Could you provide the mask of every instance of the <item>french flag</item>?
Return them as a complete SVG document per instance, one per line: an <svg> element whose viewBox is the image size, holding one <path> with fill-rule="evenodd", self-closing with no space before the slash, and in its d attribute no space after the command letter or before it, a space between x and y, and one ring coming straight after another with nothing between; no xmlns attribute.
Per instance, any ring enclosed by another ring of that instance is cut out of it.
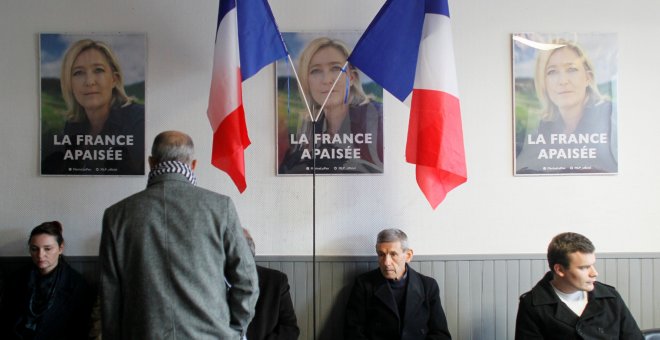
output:
<svg viewBox="0 0 660 340"><path fill-rule="evenodd" d="M287 52L271 10L266 0L220 0L209 102L207 113L213 131L212 164L227 173L241 192L246 189L244 151L250 145L245 118L242 97L242 82L257 73L259 70L277 60L287 56Z"/></svg>
<svg viewBox="0 0 660 340"><path fill-rule="evenodd" d="M444 200L448 192L467 180L467 174L463 138L448 1L444 0L387 0L354 48L348 60L402 102L412 93L406 152L406 160L416 165L416 177L418 185L434 210Z"/></svg>

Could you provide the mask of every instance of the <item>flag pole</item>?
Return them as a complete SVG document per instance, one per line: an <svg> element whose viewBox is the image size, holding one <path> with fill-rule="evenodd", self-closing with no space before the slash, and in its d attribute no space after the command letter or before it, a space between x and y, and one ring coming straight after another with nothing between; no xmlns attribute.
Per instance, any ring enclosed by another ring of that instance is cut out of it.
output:
<svg viewBox="0 0 660 340"><path fill-rule="evenodd" d="M318 118L329 98L343 72L346 72L346 68L348 64L348 61L346 61L342 68L342 72L339 73L332 86L325 99L318 112L314 120L315 122Z"/></svg>
<svg viewBox="0 0 660 340"><path fill-rule="evenodd" d="M317 317L316 312L316 303L317 295L316 288L317 284L316 267L317 263L316 262L316 186L315 188L316 180L316 147L317 149L315 134L317 121L313 119L312 125L313 150L312 167L312 200L313 206L312 215L313 219L312 223L313 231L313 245L312 259L313 271L313 331L314 333L313 340L317 340L317 326L316 321Z"/></svg>
<svg viewBox="0 0 660 340"><path fill-rule="evenodd" d="M313 242L312 260L313 268L313 320L314 328L313 326L314 334L313 339L317 340L316 309L316 297L317 299L316 290L317 281L316 272L316 187L315 189L316 181L316 150L317 148L315 135L316 131L316 126L318 118L342 74L345 70L348 64L347 60L342 68L342 72L339 73L325 99L316 116L312 118L313 157L312 160L312 195L313 208L312 212L313 218L313 236L312 234ZM301 87L300 91L304 94ZM301 86L300 81L298 81L300 87ZM310 114L311 116L311 109Z"/></svg>
<svg viewBox="0 0 660 340"><path fill-rule="evenodd" d="M290 54L287 54L290 66L293 73L298 84L298 88L306 107L312 123L312 133L313 145L312 170L312 277L313 275L312 284L312 322L313 326L312 330L313 334L313 339L317 340L317 319L316 306L317 292L316 257L316 186L315 188L316 180L316 138L314 138L316 130L316 121L311 110L301 83ZM335 85L339 78L339 77L335 81Z"/></svg>
<svg viewBox="0 0 660 340"><path fill-rule="evenodd" d="M312 284L312 307L313 339L317 340L317 327L316 302L317 296L316 291L317 286L316 265L316 190L315 186L316 174L316 138L314 138L316 130L316 121L311 110L301 83L290 54L287 55L290 65L298 84L299 91L302 96L312 123L313 154L312 161L312 273L313 277Z"/></svg>
<svg viewBox="0 0 660 340"><path fill-rule="evenodd" d="M313 285L312 289L313 293L312 319L313 323L313 339L317 340L317 319L316 302L317 296L316 292L317 288L316 259L316 152L317 146L315 137L317 120L325 106L337 83L348 65L348 61L346 61L342 68L342 72L339 73L325 99L316 116L314 117L306 96L290 55L287 55L290 65L298 84L299 92L301 93L312 122L313 153L312 164L312 265Z"/></svg>
<svg viewBox="0 0 660 340"><path fill-rule="evenodd" d="M295 68L292 60L290 54L287 54L290 66L294 74L298 84L299 92L300 92L302 96L309 115L310 115L310 120L315 121L307 99L304 91L303 91L301 82Z"/></svg>

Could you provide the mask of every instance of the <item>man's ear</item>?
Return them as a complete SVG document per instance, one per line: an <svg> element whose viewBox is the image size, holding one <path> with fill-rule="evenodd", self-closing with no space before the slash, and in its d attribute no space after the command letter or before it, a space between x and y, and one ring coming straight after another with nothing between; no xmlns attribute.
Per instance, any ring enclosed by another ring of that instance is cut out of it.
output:
<svg viewBox="0 0 660 340"><path fill-rule="evenodd" d="M197 161L195 158L193 161L192 159L191 165L192 166L190 166L192 170L195 170L197 162Z"/></svg>
<svg viewBox="0 0 660 340"><path fill-rule="evenodd" d="M405 251L405 262L408 263L412 260L413 256L413 249L410 248Z"/></svg>
<svg viewBox="0 0 660 340"><path fill-rule="evenodd" d="M154 158L151 156L148 157L148 163L151 171L152 170L156 167L154 166L156 166Z"/></svg>
<svg viewBox="0 0 660 340"><path fill-rule="evenodd" d="M553 273L559 277L564 277L565 275L565 268L560 264L554 264L553 269Z"/></svg>

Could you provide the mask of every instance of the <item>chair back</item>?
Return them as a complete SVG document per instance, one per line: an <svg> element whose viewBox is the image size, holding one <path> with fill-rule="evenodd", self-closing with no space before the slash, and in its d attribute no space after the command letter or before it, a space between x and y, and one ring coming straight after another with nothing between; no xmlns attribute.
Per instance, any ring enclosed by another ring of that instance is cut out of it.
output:
<svg viewBox="0 0 660 340"><path fill-rule="evenodd" d="M653 329L648 329L642 330L642 334L644 335L644 339L647 340L660 340L660 328L655 328Z"/></svg>

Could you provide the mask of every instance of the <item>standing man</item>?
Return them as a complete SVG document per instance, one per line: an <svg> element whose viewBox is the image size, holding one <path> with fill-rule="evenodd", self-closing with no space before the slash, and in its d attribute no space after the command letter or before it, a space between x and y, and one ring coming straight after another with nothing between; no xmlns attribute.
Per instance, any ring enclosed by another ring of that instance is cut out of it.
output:
<svg viewBox="0 0 660 340"><path fill-rule="evenodd" d="M243 236L237 213L230 198L195 186L193 143L189 135L176 131L161 132L155 139L149 161L151 171L146 189L115 204L105 211L100 249L103 340L123 339L241 339L246 333L258 296L258 282L254 259ZM233 284L231 290L226 290L225 279Z"/></svg>
<svg viewBox="0 0 660 340"><path fill-rule="evenodd" d="M567 232L555 236L549 244L547 256L550 269L532 290L521 296L517 316L515 338L519 340L538 339L637 339L642 340L643 336L633 317L618 292L611 286L596 281L598 274L595 268L595 248L589 239L580 234Z"/></svg>
<svg viewBox="0 0 660 340"><path fill-rule="evenodd" d="M378 257L379 269L365 273L357 277L347 305L345 325L345 339L412 340L451 339L445 315L441 304L437 282L433 278L417 273L407 264L412 260L413 250L409 248L407 235L399 229L384 229L377 235L376 250Z"/></svg>

